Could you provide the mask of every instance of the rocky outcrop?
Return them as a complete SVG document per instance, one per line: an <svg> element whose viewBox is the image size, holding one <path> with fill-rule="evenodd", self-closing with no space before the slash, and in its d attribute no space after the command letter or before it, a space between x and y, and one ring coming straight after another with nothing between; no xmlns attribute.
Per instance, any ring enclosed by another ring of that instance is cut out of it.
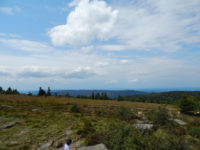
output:
<svg viewBox="0 0 200 150"><path fill-rule="evenodd" d="M5 128L10 128L14 126L19 122L15 121L14 122L10 122L2 126L0 126L0 130L7 129Z"/></svg>
<svg viewBox="0 0 200 150"><path fill-rule="evenodd" d="M104 144L97 144L99 145L91 146L87 146L76 149L78 150L108 150Z"/></svg>
<svg viewBox="0 0 200 150"><path fill-rule="evenodd" d="M9 108L13 108L13 106L7 105L0 105L2 107Z"/></svg>
<svg viewBox="0 0 200 150"><path fill-rule="evenodd" d="M179 119L174 119L172 120L180 125L186 125L187 123Z"/></svg>
<svg viewBox="0 0 200 150"><path fill-rule="evenodd" d="M149 129L153 128L153 124L147 124L137 123L133 125L135 128L143 130Z"/></svg>

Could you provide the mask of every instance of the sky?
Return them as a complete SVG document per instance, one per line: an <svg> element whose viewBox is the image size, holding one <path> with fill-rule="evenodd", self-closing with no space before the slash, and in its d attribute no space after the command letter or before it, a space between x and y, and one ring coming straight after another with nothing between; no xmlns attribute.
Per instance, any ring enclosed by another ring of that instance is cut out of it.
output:
<svg viewBox="0 0 200 150"><path fill-rule="evenodd" d="M160 88L179 88L192 87L196 88L200 87L200 0L169 0L165 1L151 0L89 0L36 0L32 1L22 0L18 1L10 0L0 0L0 86L5 89L9 87L16 88L20 90L36 90L41 86L46 89L49 85L53 89L137 89Z"/></svg>

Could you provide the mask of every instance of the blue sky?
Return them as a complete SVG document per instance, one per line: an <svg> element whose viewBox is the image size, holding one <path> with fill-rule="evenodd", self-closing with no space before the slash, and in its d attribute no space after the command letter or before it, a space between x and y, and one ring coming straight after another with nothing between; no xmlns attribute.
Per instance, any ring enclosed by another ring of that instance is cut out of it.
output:
<svg viewBox="0 0 200 150"><path fill-rule="evenodd" d="M40 0L29 1L25 0L16 1L10 0L0 0L0 86L6 88L9 86L22 90L34 90L41 86L45 88L49 86L53 89L132 89L165 88L200 87L200 23L200 0L170 0L166 1L148 0L121 0L117 1L89 0L73 0L69 1L65 0L58 1Z"/></svg>

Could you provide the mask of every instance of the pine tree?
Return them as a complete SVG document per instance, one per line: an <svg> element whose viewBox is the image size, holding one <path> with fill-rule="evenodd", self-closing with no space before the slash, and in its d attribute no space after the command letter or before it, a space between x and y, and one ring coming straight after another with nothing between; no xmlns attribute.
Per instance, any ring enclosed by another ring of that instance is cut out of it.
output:
<svg viewBox="0 0 200 150"><path fill-rule="evenodd" d="M100 97L101 97L99 93L98 92L95 96L95 99L100 99Z"/></svg>
<svg viewBox="0 0 200 150"><path fill-rule="evenodd" d="M93 91L90 97L91 99L95 99L95 96Z"/></svg>
<svg viewBox="0 0 200 150"><path fill-rule="evenodd" d="M8 87L7 91L6 89L6 94L12 94L12 90L11 87Z"/></svg>
<svg viewBox="0 0 200 150"><path fill-rule="evenodd" d="M46 92L41 88L43 87L40 87L38 92L38 96L45 96L46 94Z"/></svg>
<svg viewBox="0 0 200 150"><path fill-rule="evenodd" d="M0 94L4 94L2 93L4 92L2 87L0 87Z"/></svg>
<svg viewBox="0 0 200 150"><path fill-rule="evenodd" d="M182 97L180 101L180 106L181 112L186 113L191 112L189 111L194 111L196 109L197 105L197 103L194 97L186 95L185 93L183 96L182 94Z"/></svg>
<svg viewBox="0 0 200 150"><path fill-rule="evenodd" d="M47 94L47 96L51 96L51 92L50 87L48 87Z"/></svg>

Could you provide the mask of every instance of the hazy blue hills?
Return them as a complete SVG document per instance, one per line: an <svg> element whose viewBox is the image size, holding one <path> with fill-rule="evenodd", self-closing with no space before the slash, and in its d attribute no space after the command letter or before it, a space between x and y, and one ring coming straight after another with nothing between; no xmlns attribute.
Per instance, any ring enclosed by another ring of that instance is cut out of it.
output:
<svg viewBox="0 0 200 150"><path fill-rule="evenodd" d="M52 96L57 95L63 96L67 94L68 94L73 97L81 96L84 97L88 97L92 95L93 92L95 96L98 92L99 94L106 93L109 98L118 98L116 97L120 96L124 97L126 100L137 101L146 100L153 101L160 100L173 101L179 99L180 99L181 95L183 94L192 95L190 96L200 97L200 88L183 88L181 89L151 89L133 90L82 90L84 89L76 90L51 90L51 94ZM34 95L37 95L38 91L32 91L30 92ZM23 91L20 92L23 93L27 94L28 92Z"/></svg>
<svg viewBox="0 0 200 150"><path fill-rule="evenodd" d="M56 95L54 94L57 93L57 95L63 95L61 96L68 94L71 96L75 97L76 96L84 96L88 97L92 95L92 93L97 94L97 93L101 94L102 93L106 93L109 98L117 98L119 96L130 96L142 94L145 94L146 92L139 91L133 90L52 90L52 95Z"/></svg>

